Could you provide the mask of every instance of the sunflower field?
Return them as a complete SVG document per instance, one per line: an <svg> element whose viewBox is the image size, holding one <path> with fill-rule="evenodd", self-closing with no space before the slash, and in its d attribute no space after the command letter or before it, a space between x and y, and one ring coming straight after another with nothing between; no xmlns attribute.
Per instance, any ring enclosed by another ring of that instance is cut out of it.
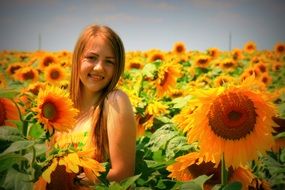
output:
<svg viewBox="0 0 285 190"><path fill-rule="evenodd" d="M195 190L210 189L216 190L241 189L285 189L285 43L278 43L270 50L258 50L254 41L250 41L241 49L236 48L229 51L223 51L216 48L210 48L204 51L188 50L183 42L174 43L171 51L163 51L159 49L152 49L145 51L130 51L126 53L125 71L117 86L128 94L132 104L137 124L136 161L135 175L121 182L107 181L106 176L110 163L100 163L89 157L90 151L86 146L86 135L79 135L71 139L67 134L57 138L55 132L69 131L75 122L77 111L69 97L69 82L72 52L66 51L51 52L38 50L33 52L13 51L0 51L0 189L45 189L57 167L61 167L64 172L76 174L83 168L85 173L101 180L97 186L90 186L91 189L191 189Z"/></svg>

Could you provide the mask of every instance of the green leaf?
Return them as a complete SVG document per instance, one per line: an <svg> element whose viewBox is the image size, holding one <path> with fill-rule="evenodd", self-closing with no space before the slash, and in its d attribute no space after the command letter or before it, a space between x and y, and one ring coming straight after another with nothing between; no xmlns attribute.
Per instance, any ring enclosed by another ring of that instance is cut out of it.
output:
<svg viewBox="0 0 285 190"><path fill-rule="evenodd" d="M31 125L29 132L29 135L34 138L40 138L43 134L45 132L44 130L39 123L34 123L36 124Z"/></svg>
<svg viewBox="0 0 285 190"><path fill-rule="evenodd" d="M0 141L13 141L13 142L15 141L22 140L24 139L20 132L17 128L6 126L1 126L0 129Z"/></svg>
<svg viewBox="0 0 285 190"><path fill-rule="evenodd" d="M224 188L223 186L222 190L241 190L242 188L242 184L239 182L234 182L229 184L227 184Z"/></svg>
<svg viewBox="0 0 285 190"><path fill-rule="evenodd" d="M189 95L187 96L181 97L173 99L172 102L174 104L173 108L176 108L180 109L184 107L188 104L188 101L193 97Z"/></svg>
<svg viewBox="0 0 285 190"><path fill-rule="evenodd" d="M10 168L7 173L3 185L1 186L6 188L4 189L8 189L19 190L17 189L25 190L29 190L33 189L33 183L29 182L27 182L31 180L31 176L23 173L21 173L12 168Z"/></svg>
<svg viewBox="0 0 285 190"><path fill-rule="evenodd" d="M7 154L18 151L23 150L29 148L34 145L34 142L32 141L17 141L13 143L5 150L5 151L0 154L0 157L6 154Z"/></svg>
<svg viewBox="0 0 285 190"><path fill-rule="evenodd" d="M203 190L203 186L206 181L210 179L213 175L208 176L204 175L202 175L188 182L184 183L181 185L181 189L182 189L189 190L187 189L196 190Z"/></svg>
<svg viewBox="0 0 285 190"><path fill-rule="evenodd" d="M138 175L137 175L130 177L126 179L121 182L122 186L123 189L126 190L133 184L134 184L137 179L142 175L140 174Z"/></svg>
<svg viewBox="0 0 285 190"><path fill-rule="evenodd" d="M0 89L0 98L5 98L14 99L19 93L19 92L15 90L7 89L3 90L5 89Z"/></svg>
<svg viewBox="0 0 285 190"><path fill-rule="evenodd" d="M158 68L154 65L156 64L150 63L148 64L146 64L142 70L143 75L145 75L147 77L153 78L155 73L157 69Z"/></svg>
<svg viewBox="0 0 285 190"><path fill-rule="evenodd" d="M20 162L21 161L26 160L28 159L23 156L16 154L7 154L3 156L0 156L0 172L4 171L10 168L15 164Z"/></svg>

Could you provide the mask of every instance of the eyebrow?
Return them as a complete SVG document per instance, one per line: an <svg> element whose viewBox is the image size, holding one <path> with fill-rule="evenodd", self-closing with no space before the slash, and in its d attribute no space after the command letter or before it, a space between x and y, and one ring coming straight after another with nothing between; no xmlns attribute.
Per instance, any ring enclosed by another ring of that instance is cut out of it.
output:
<svg viewBox="0 0 285 190"><path fill-rule="evenodd" d="M92 54L93 55L99 56L99 54L94 52L87 52L85 55L85 56L88 55ZM108 56L104 58L108 59L115 59L115 57L113 56Z"/></svg>

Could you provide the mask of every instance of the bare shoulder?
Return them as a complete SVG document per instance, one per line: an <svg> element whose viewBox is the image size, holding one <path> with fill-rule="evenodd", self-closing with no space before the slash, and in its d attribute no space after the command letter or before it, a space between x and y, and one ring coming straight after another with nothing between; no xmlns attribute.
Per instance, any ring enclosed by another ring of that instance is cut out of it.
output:
<svg viewBox="0 0 285 190"><path fill-rule="evenodd" d="M117 89L113 91L108 95L108 96L106 101L107 105L112 107L116 109L120 109L125 108L123 109L128 109L132 108L132 107L131 103L127 94L121 90Z"/></svg>

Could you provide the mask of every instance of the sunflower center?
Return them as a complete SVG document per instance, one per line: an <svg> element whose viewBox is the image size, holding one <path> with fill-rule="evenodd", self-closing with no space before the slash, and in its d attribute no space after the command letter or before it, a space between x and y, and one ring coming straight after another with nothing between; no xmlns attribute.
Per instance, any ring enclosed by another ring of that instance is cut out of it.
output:
<svg viewBox="0 0 285 190"><path fill-rule="evenodd" d="M12 74L15 74L16 71L22 67L20 66L12 66L10 70L11 75Z"/></svg>
<svg viewBox="0 0 285 190"><path fill-rule="evenodd" d="M226 68L232 68L234 65L234 63L232 62L226 62L222 65Z"/></svg>
<svg viewBox="0 0 285 190"><path fill-rule="evenodd" d="M35 75L33 71L31 70L23 74L24 81L25 80L34 79Z"/></svg>
<svg viewBox="0 0 285 190"><path fill-rule="evenodd" d="M54 80L57 80L59 78L60 74L58 70L54 70L50 73L50 77Z"/></svg>
<svg viewBox="0 0 285 190"><path fill-rule="evenodd" d="M257 115L255 111L254 104L247 96L239 92L230 92L225 94L221 95L214 101L209 110L208 115L209 124L213 132L218 136L225 139L233 140L237 140L243 138L247 135L252 132L255 126L256 120Z"/></svg>
<svg viewBox="0 0 285 190"><path fill-rule="evenodd" d="M0 99L0 126L4 125L4 124L6 117L6 113L5 108L2 102L1 101Z"/></svg>
<svg viewBox="0 0 285 190"><path fill-rule="evenodd" d="M43 116L49 120L54 120L57 116L57 109L55 105L51 102L45 102L42 107L43 112Z"/></svg>
<svg viewBox="0 0 285 190"><path fill-rule="evenodd" d="M203 65L207 64L208 60L206 59L199 59L198 62L199 65Z"/></svg>
<svg viewBox="0 0 285 190"><path fill-rule="evenodd" d="M184 47L180 45L176 47L176 52L178 53L182 53L184 51Z"/></svg>
<svg viewBox="0 0 285 190"><path fill-rule="evenodd" d="M43 65L46 67L50 65L51 63L55 62L54 58L50 56L46 56L48 57L45 57L43 61Z"/></svg>

